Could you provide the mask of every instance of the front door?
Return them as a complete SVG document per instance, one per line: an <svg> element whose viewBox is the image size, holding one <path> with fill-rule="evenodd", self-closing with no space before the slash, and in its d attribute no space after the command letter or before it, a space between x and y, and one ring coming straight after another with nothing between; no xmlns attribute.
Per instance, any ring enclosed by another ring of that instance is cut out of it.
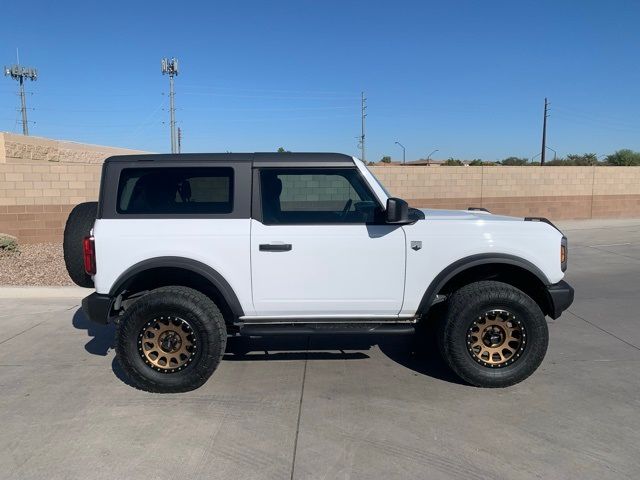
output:
<svg viewBox="0 0 640 480"><path fill-rule="evenodd" d="M251 255L253 300L256 314L262 316L396 316L399 312L403 302L406 249L405 235L402 227L384 224L380 220L382 209L378 201L356 168L265 168L260 171L258 186L260 191L251 226Z"/></svg>

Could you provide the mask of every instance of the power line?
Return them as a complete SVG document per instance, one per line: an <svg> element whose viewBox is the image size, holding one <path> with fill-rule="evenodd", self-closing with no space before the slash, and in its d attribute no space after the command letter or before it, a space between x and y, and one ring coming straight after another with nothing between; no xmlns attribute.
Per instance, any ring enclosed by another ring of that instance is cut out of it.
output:
<svg viewBox="0 0 640 480"><path fill-rule="evenodd" d="M565 123L584 126L596 129L599 131L611 131L624 133L629 132L636 133L640 132L640 126L626 126L593 119L593 120L569 115L559 112L555 112L554 116L560 119L568 120Z"/></svg>
<svg viewBox="0 0 640 480"><path fill-rule="evenodd" d="M174 58L169 59L165 58L161 60L162 74L168 74L170 82L170 123L171 145L171 153L177 153L177 139L175 127L175 103L174 96L175 98L174 85L174 76L178 75L178 60Z"/></svg>
<svg viewBox="0 0 640 480"><path fill-rule="evenodd" d="M633 123L620 120L614 120L613 118L596 115L583 114L556 106L556 111L555 115L562 118L568 119L575 122L588 123L596 125L601 125L608 128L624 130L633 130L637 131L640 126L636 123Z"/></svg>
<svg viewBox="0 0 640 480"><path fill-rule="evenodd" d="M220 93L208 92L202 92L184 91L182 94L192 96L206 96L219 97L242 98L264 99L283 100L318 100L322 101L333 100L344 100L349 98L347 97L314 96L286 95L267 95L245 94Z"/></svg>
<svg viewBox="0 0 640 480"><path fill-rule="evenodd" d="M234 86L230 87L210 85L184 84L182 88L189 89L201 90L201 93L215 93L216 90L224 91L258 93L279 94L312 95L317 96L324 96L340 98L354 98L357 94L354 92L347 92L308 90L278 89L239 88L238 86Z"/></svg>
<svg viewBox="0 0 640 480"><path fill-rule="evenodd" d="M262 108L258 107L242 108L231 107L227 108L223 107L217 108L194 108L188 107L179 109L180 111L199 112L210 112L214 111L229 112L290 112L321 111L326 111L349 110L353 109L353 106L340 106L330 107L323 106L319 107L305 107L283 108Z"/></svg>
<svg viewBox="0 0 640 480"><path fill-rule="evenodd" d="M619 117L616 118L592 112L589 112L573 108L555 104L554 109L560 113L564 113L567 115L574 116L605 123L619 124L622 126L633 126L634 128L639 125L635 122L630 122L629 119L623 119Z"/></svg>
<svg viewBox="0 0 640 480"><path fill-rule="evenodd" d="M25 136L29 136L28 126L26 100L24 86L24 81L27 80L35 81L37 78L37 69L29 67L24 67L19 64L19 58L17 53L17 63L8 67L4 66L4 74L19 82L19 88L21 103L22 122L23 132Z"/></svg>

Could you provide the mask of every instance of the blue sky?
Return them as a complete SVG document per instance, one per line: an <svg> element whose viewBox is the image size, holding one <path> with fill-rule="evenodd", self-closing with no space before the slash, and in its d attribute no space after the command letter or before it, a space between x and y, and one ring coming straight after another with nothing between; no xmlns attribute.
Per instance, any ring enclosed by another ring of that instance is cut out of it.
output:
<svg viewBox="0 0 640 480"><path fill-rule="evenodd" d="M181 70L176 82L177 119L183 132L183 151L272 151L282 146L295 151L337 151L356 155L360 125L360 92L364 90L368 99L367 160L379 160L382 154L402 158L396 139L407 147L407 160L423 157L436 148L434 158L497 159L512 155L530 157L539 152L543 100L546 95L552 104L547 143L561 155L579 152L607 153L620 148L640 149L640 2L634 1L368 1L250 1L156 2L113 1L97 2L40 1L4 2L0 38L0 64L13 63L19 46L21 63L39 68L39 81L28 84L31 134L161 152L170 150L167 103L168 78L159 73L162 56L178 56ZM0 131L20 131L16 82L0 77Z"/></svg>

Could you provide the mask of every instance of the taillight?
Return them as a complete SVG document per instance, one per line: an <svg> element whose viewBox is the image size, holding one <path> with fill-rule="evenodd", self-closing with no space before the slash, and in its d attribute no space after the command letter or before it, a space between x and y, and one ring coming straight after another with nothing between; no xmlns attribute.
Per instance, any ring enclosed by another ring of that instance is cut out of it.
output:
<svg viewBox="0 0 640 480"><path fill-rule="evenodd" d="M96 263L95 248L94 237L88 236L83 239L83 249L84 267L87 274L92 275L96 275Z"/></svg>

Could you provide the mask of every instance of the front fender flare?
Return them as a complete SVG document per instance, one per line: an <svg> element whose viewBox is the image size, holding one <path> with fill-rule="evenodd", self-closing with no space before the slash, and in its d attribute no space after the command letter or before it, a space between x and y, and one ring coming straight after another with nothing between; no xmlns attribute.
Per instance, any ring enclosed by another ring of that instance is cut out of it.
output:
<svg viewBox="0 0 640 480"><path fill-rule="evenodd" d="M548 278L539 268L529 261L517 256L506 254L490 253L492 254L478 254L465 257L454 262L440 272L430 284L423 296L418 308L418 313L426 313L434 301L439 291L455 276L470 268L482 265L491 264L504 264L516 266L524 269L536 276L543 285L547 286L551 284Z"/></svg>

